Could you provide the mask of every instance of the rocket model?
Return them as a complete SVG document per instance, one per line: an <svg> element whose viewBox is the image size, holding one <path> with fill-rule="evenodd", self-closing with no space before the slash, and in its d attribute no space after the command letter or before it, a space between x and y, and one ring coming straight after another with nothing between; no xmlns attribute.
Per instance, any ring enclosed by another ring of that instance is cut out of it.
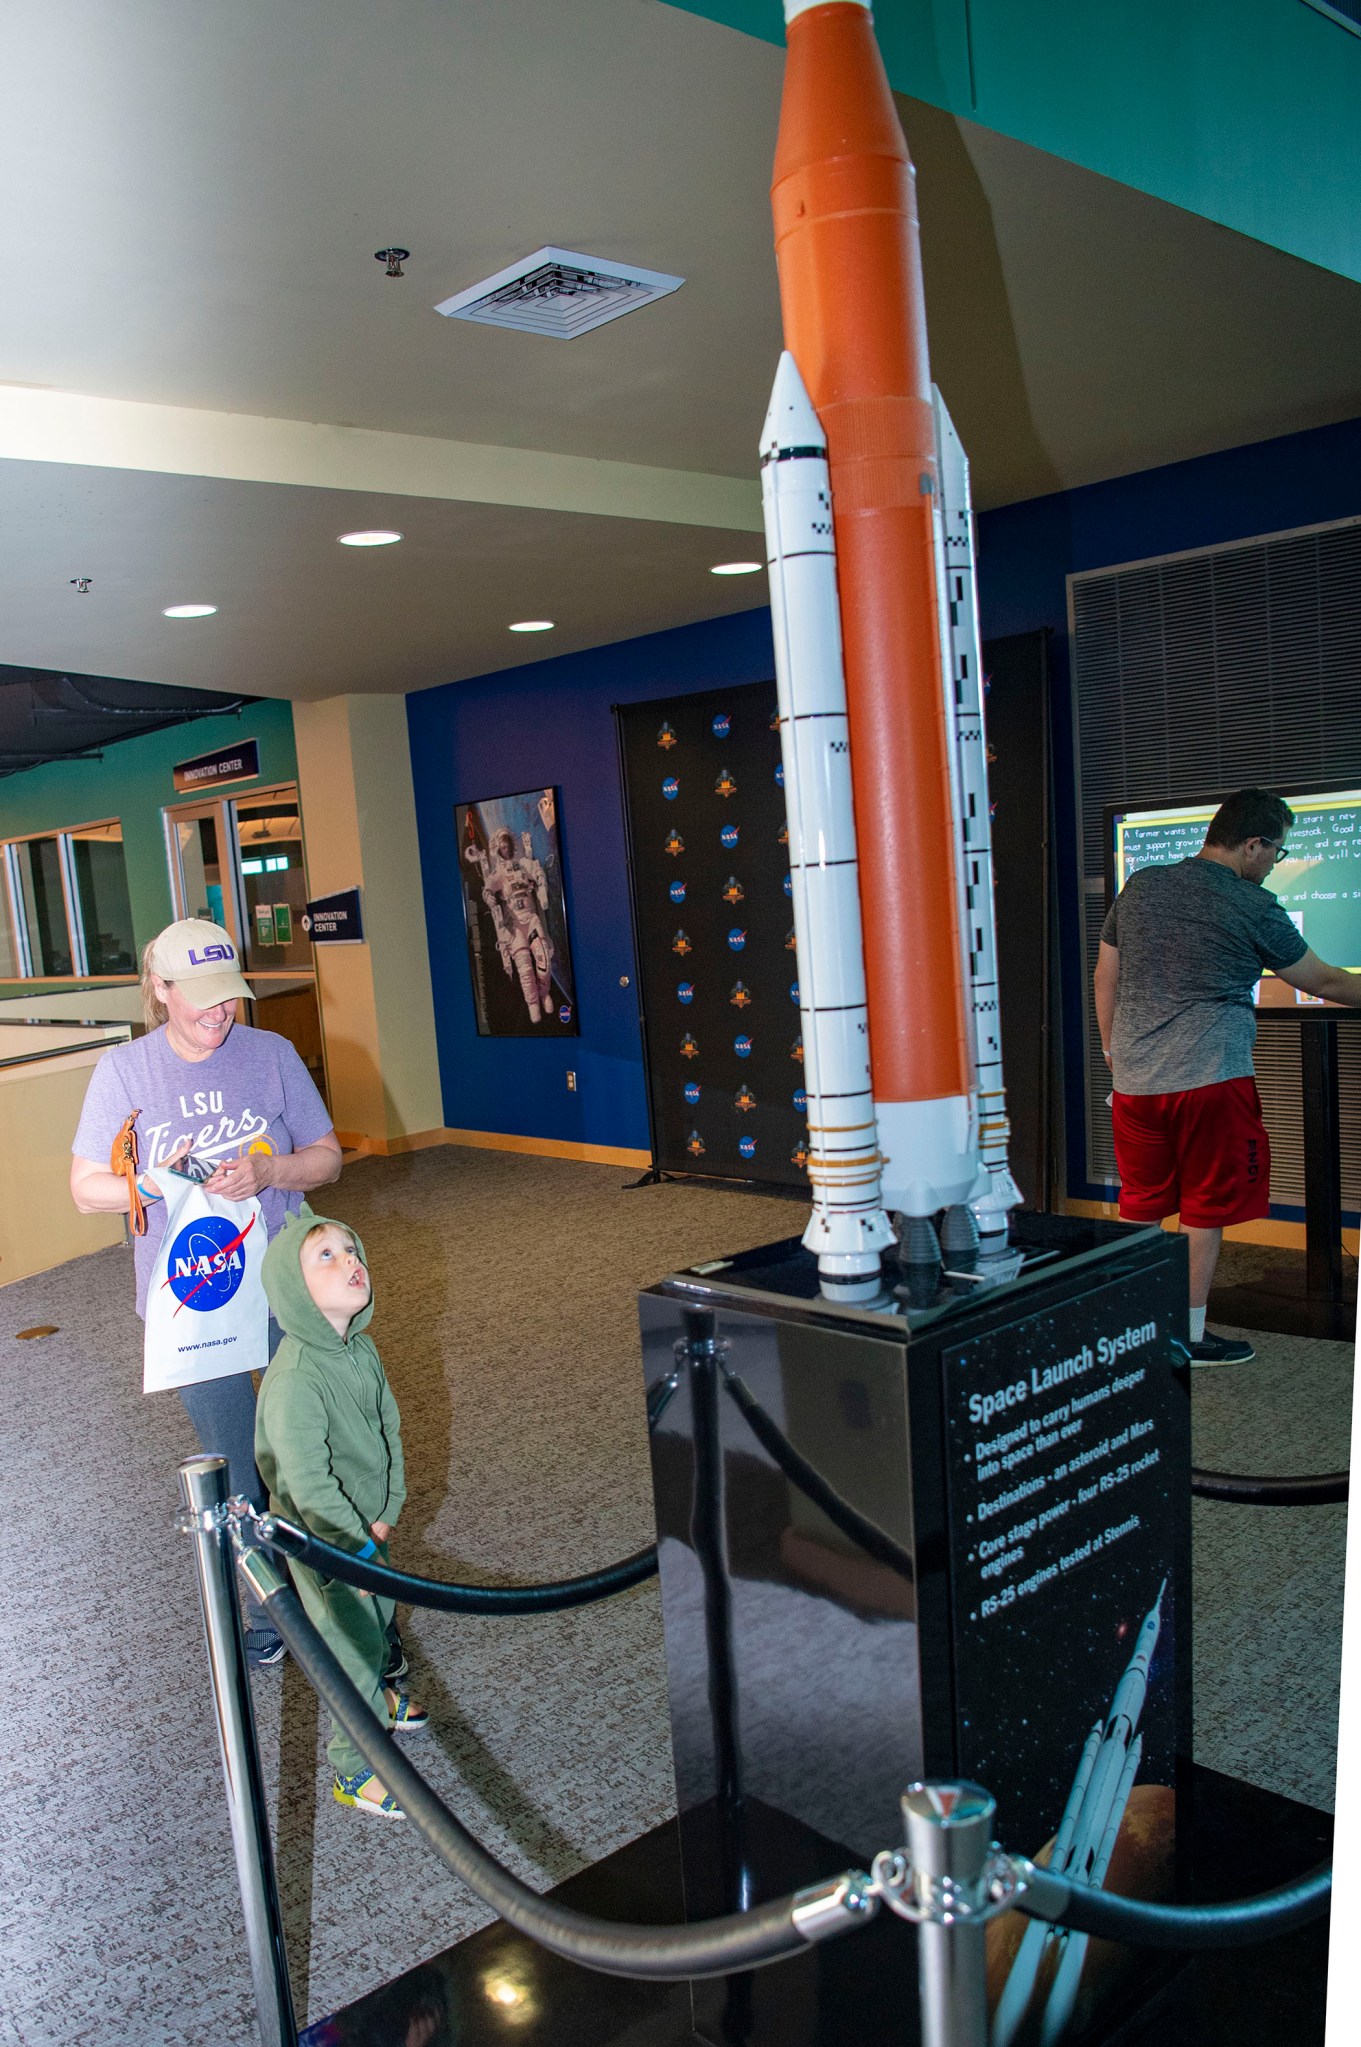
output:
<svg viewBox="0 0 1361 2047"><path fill-rule="evenodd" d="M814 1210L802 1242L816 1255L825 1296L868 1301L880 1293L880 1252L895 1240L880 1194L880 1159L871 1084L856 845L826 440L791 355L781 357L761 441L762 476L784 782L790 835L790 862L809 1133L808 1169Z"/></svg>
<svg viewBox="0 0 1361 2047"><path fill-rule="evenodd" d="M959 914L967 961L980 1171L968 1204L977 1225L984 1257L1005 1247L1009 1213L1022 1199L1008 1164L1009 1123L1005 1103L996 956L996 929L981 648L974 567L972 509L967 458L939 391L933 386L939 483L937 531L940 622L942 629L947 719L953 728L954 793Z"/></svg>
<svg viewBox="0 0 1361 2047"><path fill-rule="evenodd" d="M916 1218L975 1198L979 1170L965 962L961 940L951 733L947 724L937 547L939 483L912 168L872 29L867 0L785 0L788 51L772 195L784 334L826 436L833 502L866 966L868 1025L885 1206Z"/></svg>
<svg viewBox="0 0 1361 2047"><path fill-rule="evenodd" d="M1050 1870L1098 1888L1105 1877L1141 1758L1142 1737L1136 1732L1147 1692L1151 1662L1160 1632L1165 1579L1140 1628L1135 1650L1117 1686L1106 1722L1094 1725L1087 1737L1048 1864ZM1044 2009L1041 2033L1042 2047L1058 2047L1071 2020L1089 1936L1034 1920L1027 1926L994 2016L991 2047L1011 2047L1047 1959L1054 1952L1056 1960Z"/></svg>

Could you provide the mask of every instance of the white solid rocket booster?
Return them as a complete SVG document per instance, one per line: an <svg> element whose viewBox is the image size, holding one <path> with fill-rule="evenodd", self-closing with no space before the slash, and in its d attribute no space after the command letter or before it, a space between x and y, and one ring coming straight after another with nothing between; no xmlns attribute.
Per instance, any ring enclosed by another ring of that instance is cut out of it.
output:
<svg viewBox="0 0 1361 2047"><path fill-rule="evenodd" d="M816 1254L824 1293L843 1299L872 1299L880 1290L880 1252L896 1241L880 1194L880 1155L871 1085L865 977L838 594L826 439L793 358L786 350L781 357L761 438L762 481L789 843L813 1209L802 1243Z"/></svg>
<svg viewBox="0 0 1361 2047"><path fill-rule="evenodd" d="M964 955L973 1053L979 1173L966 1201L977 1222L984 1252L1006 1239L1008 1212L1022 1202L1008 1160L1009 1125L1004 1091L996 955L996 925L981 651L973 547L973 523L968 461L939 390L933 385L939 481L936 528L939 607L947 721L953 740L959 928Z"/></svg>

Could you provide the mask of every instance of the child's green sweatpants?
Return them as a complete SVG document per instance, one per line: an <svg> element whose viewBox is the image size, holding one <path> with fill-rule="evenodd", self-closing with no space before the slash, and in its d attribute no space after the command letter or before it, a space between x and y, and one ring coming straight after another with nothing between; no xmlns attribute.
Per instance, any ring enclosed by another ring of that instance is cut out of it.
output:
<svg viewBox="0 0 1361 2047"><path fill-rule="evenodd" d="M382 1724L387 1724L387 1708L380 1680L388 1652L387 1631L395 1610L394 1602L373 1594L364 1594L337 1579L323 1580L309 1568L295 1561L289 1566L304 1609L350 1679ZM369 1765L334 1719L326 1754L336 1775L349 1777L369 1771Z"/></svg>

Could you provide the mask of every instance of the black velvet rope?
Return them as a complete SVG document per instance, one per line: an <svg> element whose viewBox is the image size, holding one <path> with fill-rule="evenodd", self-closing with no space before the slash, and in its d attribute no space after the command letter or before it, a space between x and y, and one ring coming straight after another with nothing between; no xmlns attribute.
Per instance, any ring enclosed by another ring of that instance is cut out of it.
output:
<svg viewBox="0 0 1361 2047"><path fill-rule="evenodd" d="M1349 1472L1281 1477L1242 1475L1192 1469L1190 1490L1198 1497L1229 1502L1267 1506L1317 1505L1346 1503L1349 1496Z"/></svg>
<svg viewBox="0 0 1361 2047"><path fill-rule="evenodd" d="M371 1559L362 1559L312 1535L277 1516L262 1517L245 1540L307 1566L324 1578L338 1579L354 1587L415 1606L456 1613L507 1616L559 1611L593 1602L626 1590L657 1573L656 1545L603 1569L570 1579L528 1585L480 1586L454 1583L413 1575Z"/></svg>
<svg viewBox="0 0 1361 2047"><path fill-rule="evenodd" d="M1249 1899L1214 1905L1167 1905L1131 1899L1076 1883L1025 1863L1026 1887L1013 1901L1018 1910L1031 1917L1102 1938L1165 1949L1192 1950L1246 1945L1282 1935L1324 1915L1329 1908L1332 1879L1331 1864L1281 1888Z"/></svg>
<svg viewBox="0 0 1361 2047"><path fill-rule="evenodd" d="M806 1458L798 1451L738 1375L724 1367L722 1381L757 1440L783 1472L838 1529L867 1554L911 1582L915 1581L916 1569L912 1554L839 1494Z"/></svg>
<svg viewBox="0 0 1361 2047"><path fill-rule="evenodd" d="M462 1881L512 1926L565 1958L604 1973L663 1980L717 1976L747 1970L805 1950L807 1943L792 1921L796 1898L790 1895L743 1913L684 1926L658 1928L608 1922L551 1902L524 1885L468 1832L409 1761L348 1680L329 1648L305 1615L295 1590L287 1586L263 1595L271 1619L302 1672L384 1786L397 1799L428 1843Z"/></svg>

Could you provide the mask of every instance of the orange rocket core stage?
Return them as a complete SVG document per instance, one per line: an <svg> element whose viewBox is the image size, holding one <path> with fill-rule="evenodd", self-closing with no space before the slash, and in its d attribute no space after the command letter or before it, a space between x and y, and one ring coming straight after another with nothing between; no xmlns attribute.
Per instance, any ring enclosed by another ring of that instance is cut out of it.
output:
<svg viewBox="0 0 1361 2047"><path fill-rule="evenodd" d="M913 170L866 7L833 0L791 21L772 196L785 338L827 434L836 538L864 934L873 1088L879 1102L927 1100L969 1093L971 1070L954 875L955 839L941 663L933 515L936 463Z"/></svg>

